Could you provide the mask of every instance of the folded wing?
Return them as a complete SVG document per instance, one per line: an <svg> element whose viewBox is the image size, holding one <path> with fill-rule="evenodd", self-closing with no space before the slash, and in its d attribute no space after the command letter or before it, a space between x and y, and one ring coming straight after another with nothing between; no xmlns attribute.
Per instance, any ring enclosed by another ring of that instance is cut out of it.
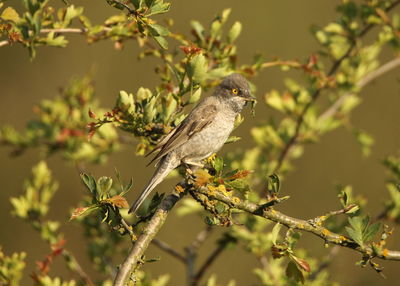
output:
<svg viewBox="0 0 400 286"><path fill-rule="evenodd" d="M196 134L202 130L212 122L215 118L217 109L216 105L206 105L199 105L195 108L192 111L181 123L163 138L147 156L159 150L159 153L150 161L149 165L154 162L158 162L162 158L172 151L180 146L189 140L192 136Z"/></svg>

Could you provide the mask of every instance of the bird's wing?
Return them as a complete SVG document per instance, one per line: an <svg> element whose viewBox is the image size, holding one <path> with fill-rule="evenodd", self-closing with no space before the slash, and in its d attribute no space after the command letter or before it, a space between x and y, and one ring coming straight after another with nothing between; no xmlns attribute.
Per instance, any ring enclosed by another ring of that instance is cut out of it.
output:
<svg viewBox="0 0 400 286"><path fill-rule="evenodd" d="M217 108L215 104L204 104L198 106L174 129L163 139L157 145L154 150L149 153L150 154L157 150L161 151L151 160L149 164L159 160L173 150L180 146L184 143L194 135L202 130L213 121L216 115Z"/></svg>
<svg viewBox="0 0 400 286"><path fill-rule="evenodd" d="M145 155L145 157L147 157L156 152L160 150L168 141L175 133L179 127L182 123L182 122L179 124L160 140L152 150Z"/></svg>

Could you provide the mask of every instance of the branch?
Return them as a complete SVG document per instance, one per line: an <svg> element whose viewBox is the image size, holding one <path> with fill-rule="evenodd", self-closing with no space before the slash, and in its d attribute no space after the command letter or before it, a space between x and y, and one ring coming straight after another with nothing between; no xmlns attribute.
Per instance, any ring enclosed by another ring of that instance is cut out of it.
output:
<svg viewBox="0 0 400 286"><path fill-rule="evenodd" d="M352 249L366 256L370 256L375 252L368 246L362 247L350 238L344 236L330 231L326 228L312 222L291 217L284 214L278 211L258 205L257 204L245 201L233 199L217 191L214 192L212 197L206 188L202 187L197 190L198 192L222 202L232 207L260 217L282 224L289 228L305 231L313 234L323 239L327 243L329 243ZM387 250L385 249L384 254L374 254L375 257L385 260L391 260L400 261L400 251Z"/></svg>
<svg viewBox="0 0 400 286"><path fill-rule="evenodd" d="M145 227L142 233L138 238L132 247L128 255L123 262L119 268L113 284L115 286L124 286L128 280L130 274L142 260L145 251L148 247L150 243L156 235L161 228L165 222L169 212L180 198L176 194L171 194L162 200L162 201L149 222Z"/></svg>
<svg viewBox="0 0 400 286"><path fill-rule="evenodd" d="M54 33L59 34L84 34L88 33L89 30L86 28L53 28L55 29L49 28L44 28L46 29L41 29L40 32L42 34ZM0 47L11 44L13 43L8 40L2 40L4 41L0 41ZM102 31L107 32L111 31L111 28L107 27L104 26Z"/></svg>
<svg viewBox="0 0 400 286"><path fill-rule="evenodd" d="M290 150L297 142L296 142L300 134L300 130L303 124L305 116L307 112L319 97L321 92L324 87L320 87L311 95L311 100L306 104L299 116L296 123L295 131L293 135L286 144L283 149L278 159L278 163L274 171L276 174L280 169L287 155L289 154ZM332 76L337 70L340 66L343 61L350 55L356 45L355 39L353 39L350 46L344 55L335 61L327 74L327 78L328 77ZM358 36L358 38L361 38L367 34L374 26L374 24L370 24L365 26ZM400 0L398 0L393 2L390 6L385 9L385 12L388 12L394 8L399 4L400 4Z"/></svg>
<svg viewBox="0 0 400 286"><path fill-rule="evenodd" d="M295 68L299 68L303 65L296 61L287 61L275 60L277 61L266 62L261 65L261 68L268 68L278 66L289 66Z"/></svg>
<svg viewBox="0 0 400 286"><path fill-rule="evenodd" d="M197 255L198 251L201 246L205 241L206 240L213 229L211 226L207 225L205 229L199 232L195 238L189 246L185 248L186 254L185 258L186 270L188 285L197 285L194 283L195 271L195 260L197 259Z"/></svg>

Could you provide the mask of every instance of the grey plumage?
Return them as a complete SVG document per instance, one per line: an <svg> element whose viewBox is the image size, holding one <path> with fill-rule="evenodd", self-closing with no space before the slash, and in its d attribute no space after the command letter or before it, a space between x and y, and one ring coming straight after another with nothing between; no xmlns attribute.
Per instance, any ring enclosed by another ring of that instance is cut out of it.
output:
<svg viewBox="0 0 400 286"><path fill-rule="evenodd" d="M158 152L156 156L149 163L157 162L157 169L147 185L128 212L135 212L154 188L174 169L183 163L187 165L197 166L201 166L201 161L219 150L225 142L233 129L236 116L241 112L247 101L252 101L247 80L239 74L231 74L224 79L211 96L204 98L189 114L181 123L162 139L148 155Z"/></svg>

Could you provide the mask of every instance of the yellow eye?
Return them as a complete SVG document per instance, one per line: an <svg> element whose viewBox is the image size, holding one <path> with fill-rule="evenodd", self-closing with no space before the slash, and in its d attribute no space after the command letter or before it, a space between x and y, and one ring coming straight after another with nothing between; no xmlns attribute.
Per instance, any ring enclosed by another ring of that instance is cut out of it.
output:
<svg viewBox="0 0 400 286"><path fill-rule="evenodd" d="M238 93L238 89L236 88L234 88L230 91L235 95L239 94Z"/></svg>

